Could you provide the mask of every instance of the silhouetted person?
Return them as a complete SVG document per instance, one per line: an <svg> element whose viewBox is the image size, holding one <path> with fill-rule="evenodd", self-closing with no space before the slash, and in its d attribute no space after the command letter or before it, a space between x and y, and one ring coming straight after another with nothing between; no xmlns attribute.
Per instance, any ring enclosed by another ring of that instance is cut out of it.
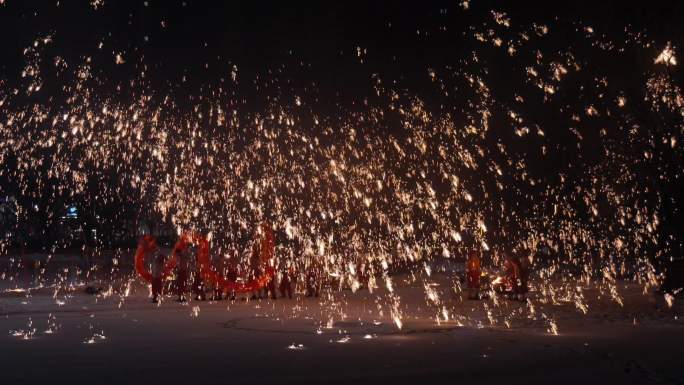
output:
<svg viewBox="0 0 684 385"><path fill-rule="evenodd" d="M312 260L307 269L306 274L306 297L318 297L320 293L321 283L321 274L319 266L314 257L312 256Z"/></svg>
<svg viewBox="0 0 684 385"><path fill-rule="evenodd" d="M507 286L510 287L510 293L513 299L524 300L527 292L527 281L526 272L523 267L519 257L507 255L504 264L504 269L506 274Z"/></svg>
<svg viewBox="0 0 684 385"><path fill-rule="evenodd" d="M194 299L202 301L206 300L206 297L204 281L201 272L199 268L199 264L197 264L193 275L193 279L192 290L194 295Z"/></svg>
<svg viewBox="0 0 684 385"><path fill-rule="evenodd" d="M285 268L282 272L281 276L281 280L279 289L282 297L286 297L292 300L293 296L293 289L295 277L294 267L288 267L290 268Z"/></svg>
<svg viewBox="0 0 684 385"><path fill-rule="evenodd" d="M466 261L466 283L468 291L468 299L479 299L480 282L481 270L481 261L479 252L474 248L469 251L468 258Z"/></svg>
<svg viewBox="0 0 684 385"><path fill-rule="evenodd" d="M165 260L165 256L161 254L156 254L154 257L151 270L152 280L152 303L158 303L163 290L163 279Z"/></svg>
<svg viewBox="0 0 684 385"><path fill-rule="evenodd" d="M177 297L177 302L186 302L186 288L190 267L191 259L190 250L187 244L182 244L177 250L176 255L178 259L177 268L176 287L178 299Z"/></svg>
<svg viewBox="0 0 684 385"><path fill-rule="evenodd" d="M261 264L261 249L259 239L255 238L252 245L252 249L250 257L250 272L249 277L250 281L255 280L262 276L263 270ZM251 298L252 300L261 299L262 297L262 287L253 291Z"/></svg>

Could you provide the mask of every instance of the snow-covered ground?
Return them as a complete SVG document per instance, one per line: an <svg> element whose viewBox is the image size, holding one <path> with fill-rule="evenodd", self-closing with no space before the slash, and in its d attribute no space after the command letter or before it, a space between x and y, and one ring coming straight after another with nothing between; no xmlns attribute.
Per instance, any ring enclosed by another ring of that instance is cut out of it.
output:
<svg viewBox="0 0 684 385"><path fill-rule="evenodd" d="M581 307L572 299L558 299L555 304L533 291L528 303L499 300L467 301L450 289L451 277L437 274L432 279L433 292L418 282L410 283L407 277L395 276L396 288L392 296L401 298L394 313L384 298L390 293L346 290L325 299L304 298L251 301L234 301L175 303L171 297L158 306L149 303L146 286L136 281L128 291L93 297L78 290L68 293L43 289L32 292L5 291L0 294L0 341L1 384L172 384L258 384L281 383L314 384L403 383L488 384L515 383L538 384L641 384L684 383L684 371L681 366L684 337L681 301L669 307L660 295L642 294L642 288L632 284L617 285L623 307L596 287L584 288ZM395 319L398 310L403 328L398 328ZM431 300L426 292L437 293Z"/></svg>

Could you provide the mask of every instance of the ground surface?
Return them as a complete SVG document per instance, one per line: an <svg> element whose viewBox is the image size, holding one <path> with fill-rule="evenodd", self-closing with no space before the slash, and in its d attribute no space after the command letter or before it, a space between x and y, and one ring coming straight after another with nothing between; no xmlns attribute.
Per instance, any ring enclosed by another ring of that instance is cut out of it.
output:
<svg viewBox="0 0 684 385"><path fill-rule="evenodd" d="M184 306L169 299L157 307L149 303L143 285L134 284L125 299L119 293L97 297L75 291L71 293L37 290L28 296L26 292L5 290L0 293L0 353L0 384L281 384L285 383L308 384L504 384L684 384L684 370L681 365L684 334L679 300L670 309L660 297L642 293L637 285L620 285L623 307L591 288L584 290L588 312L584 315L571 300L553 304L538 299L540 294L531 292L529 304L501 300L497 307L492 300L466 301L446 289L439 292L441 304L448 308L449 321L435 322L440 307L427 304L423 285L396 280L403 321L402 329L397 328L385 304L381 315L374 296L364 290L337 292L334 303L307 298L249 301L192 302ZM447 288L449 278L436 276L435 288ZM20 335L35 328L35 333L29 340ZM554 336L550 320L559 328Z"/></svg>

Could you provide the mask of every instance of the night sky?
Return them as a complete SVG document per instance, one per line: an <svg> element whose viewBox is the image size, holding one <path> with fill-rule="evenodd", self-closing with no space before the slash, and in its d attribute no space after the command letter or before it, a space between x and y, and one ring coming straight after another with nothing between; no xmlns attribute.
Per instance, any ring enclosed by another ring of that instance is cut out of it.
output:
<svg viewBox="0 0 684 385"><path fill-rule="evenodd" d="M3 48L2 73L5 78L15 78L25 62L21 51L38 36L50 34L55 38L51 48L69 63L87 55L107 77L123 82L136 72L134 68L141 60L148 66L150 79L158 84L177 83L183 75L192 74L192 78L185 86L190 89L227 76L228 63L237 64L246 80L286 64L288 77L303 84L314 81L329 91L341 92L345 89L362 86L370 73L394 71L395 76L409 77L424 73L426 67L447 63L473 48L463 38L465 26L492 22L489 16L492 9L508 13L516 24L567 22L581 21L612 37L619 36L628 25L635 30L645 29L654 40L678 43L684 35L684 28L678 19L684 10L684 5L677 1L660 1L632 4L617 1L525 2L502 2L472 1L466 13L456 1L410 3L384 2L316 2L286 3L275 1L106 1L96 9L86 1L8 1L1 7L0 43ZM367 50L366 66L360 67L355 59L357 46ZM114 52L121 52L127 60L127 65L115 66L111 59Z"/></svg>

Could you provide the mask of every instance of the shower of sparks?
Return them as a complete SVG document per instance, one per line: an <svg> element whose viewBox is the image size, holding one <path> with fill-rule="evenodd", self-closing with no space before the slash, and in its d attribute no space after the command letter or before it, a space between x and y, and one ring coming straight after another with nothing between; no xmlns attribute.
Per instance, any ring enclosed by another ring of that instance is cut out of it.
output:
<svg viewBox="0 0 684 385"><path fill-rule="evenodd" d="M655 60L655 64L664 64L667 66L673 66L677 65L677 63L674 51L670 44L668 44Z"/></svg>
<svg viewBox="0 0 684 385"><path fill-rule="evenodd" d="M619 63L633 55L651 58L654 43L639 33L627 31L623 39L614 41L582 24L522 25L505 13L492 10L486 23L470 27L464 37L473 48L454 63L424 69L424 80L440 103L381 72L372 72L372 84L353 101L335 100L333 109L317 97L316 85L294 89L283 66L248 83L236 64L226 64L225 77L202 85L200 92L187 100L148 85L146 60L136 52L111 52L117 68L130 66L138 72L124 85L112 83L86 53L78 63L48 53L58 33L38 36L23 52L26 64L17 81L0 78L0 177L10 181L22 197L38 202L27 206L12 200L3 207L17 225L37 221L57 223L61 216L52 212L66 202L78 202L83 212L107 211L123 202L122 213L97 219L113 226L132 213L149 213L150 221L167 224L173 234L192 228L210 235L213 261L245 271L247 242L256 223L268 220L280 235L276 248L276 265L292 267L303 283L312 271L327 279L320 301L330 309L342 309L334 291L368 289L380 314L401 330L407 313L393 272L400 267L425 290L425 303L437 323L465 321L450 305L450 293L461 293L460 282L448 288L432 283L432 261L460 260L474 244L486 253L482 265L494 273L503 263L504 253L525 253L534 300L529 298L519 314L512 314L493 290L485 310L489 324L510 326L514 316L546 319L549 333L559 334L555 319L537 314L539 304L569 303L582 313L591 312L582 285L596 284L614 302L624 304L618 283L625 278L650 288L659 284L653 261L668 255L668 240L658 237L667 199L661 186L680 180L681 136L684 129L684 95L663 68L677 66L674 49L669 43L644 75L635 74L628 85ZM105 288L99 295L125 300L136 277L131 273L122 277L117 255L108 270L65 268L48 275L51 256L29 269L37 272L30 284L52 289L55 305L64 305L72 292L98 276ZM12 257L1 279L13 287L4 292L30 297L31 286L21 287L22 260ZM247 110L241 91L249 86L268 95L263 110ZM517 88L500 87L492 74L504 67ZM362 68L374 52L356 45L349 48ZM576 36L570 46L547 48L554 34ZM11 334L28 340L36 333L30 321L26 329ZM106 339L100 330L82 341L90 345ZM1 238L0 253L8 252L10 239ZM90 1L94 10L106 9L104 1ZM46 334L59 328L51 315ZM461 1L461 12L469 12L469 1ZM198 317L201 309L194 305L189 315ZM597 67L596 58L615 66ZM347 344L349 335L333 341ZM287 349L301 350L304 346L292 344ZM675 297L665 295L671 307Z"/></svg>
<svg viewBox="0 0 684 385"><path fill-rule="evenodd" d="M104 0L91 0L90 3L91 7L95 10L99 10L97 9L100 8L104 5Z"/></svg>

